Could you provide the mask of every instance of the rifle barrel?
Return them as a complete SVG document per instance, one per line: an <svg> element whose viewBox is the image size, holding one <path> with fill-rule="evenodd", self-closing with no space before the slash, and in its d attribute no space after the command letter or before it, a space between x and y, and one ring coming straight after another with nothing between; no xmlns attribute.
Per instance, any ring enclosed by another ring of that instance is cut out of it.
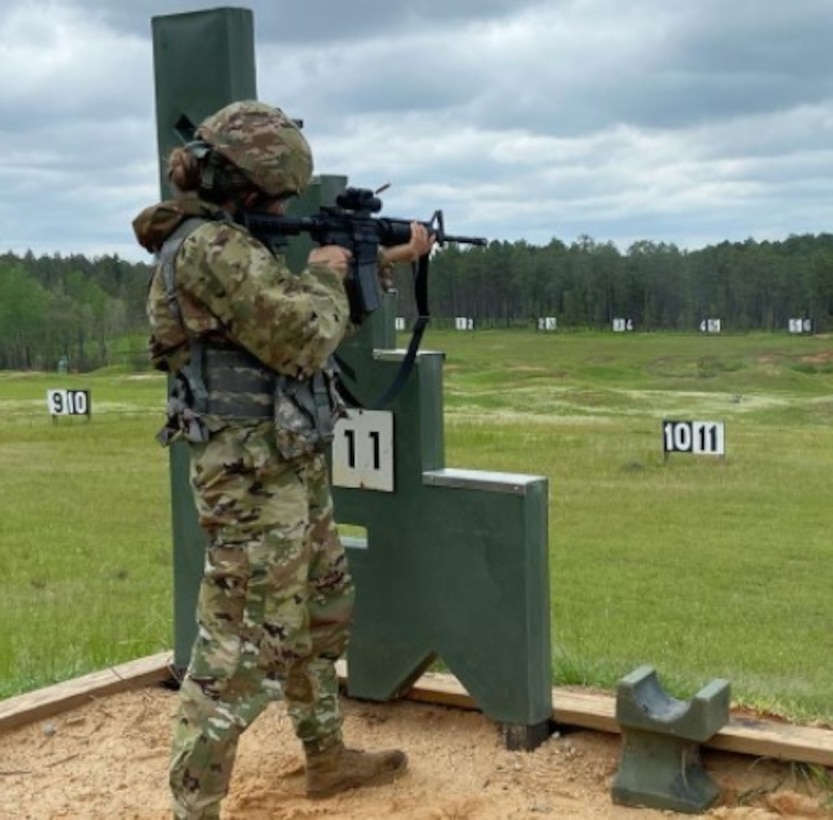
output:
<svg viewBox="0 0 833 820"><path fill-rule="evenodd" d="M479 246L486 246L488 243L488 239L481 237L470 237L450 235L444 235L442 238L443 243L450 242L461 244L467 244Z"/></svg>

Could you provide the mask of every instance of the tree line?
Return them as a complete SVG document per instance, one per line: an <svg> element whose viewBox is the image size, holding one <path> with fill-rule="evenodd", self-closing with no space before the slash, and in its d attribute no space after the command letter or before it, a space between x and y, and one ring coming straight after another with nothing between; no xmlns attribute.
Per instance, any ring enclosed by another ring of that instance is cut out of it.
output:
<svg viewBox="0 0 833 820"><path fill-rule="evenodd" d="M125 342L146 324L144 302L150 269L147 265L130 263L115 256L105 256L91 260L81 255L36 257L29 252L21 257L8 253L0 256L0 369L29 370L56 370L60 364L78 371L88 371L116 363L117 347L123 359Z"/></svg>
<svg viewBox="0 0 833 820"><path fill-rule="evenodd" d="M570 244L554 239L542 247L523 242L494 241L484 247L449 247L438 250L430 263L429 300L432 316L441 322L459 317L473 318L476 327L534 325L540 317L555 317L559 328L610 328L614 318L627 319L637 331L694 331L708 318L719 318L725 331L786 330L789 319L808 319L817 333L833 330L833 234L805 235L774 241L724 242L693 251L682 250L672 244L638 241L622 252L612 242L600 243L585 235ZM63 363L79 372L124 362L139 368L146 366L144 343L147 332L143 302L152 268L149 264L128 262L118 257L6 255L0 256L0 369L54 370ZM416 316L411 270L401 268L395 274L401 316Z"/></svg>
<svg viewBox="0 0 833 820"><path fill-rule="evenodd" d="M815 332L833 330L833 234L791 236L783 241L724 242L694 251L684 251L672 244L638 241L621 253L613 243L599 243L584 235L570 245L555 239L543 247L522 242L493 242L487 248L447 249L432 261L430 284L432 314L442 317L473 317L476 327L535 323L541 317L555 317L559 328L610 329L614 318L629 320L635 329L645 331L694 331L707 319L720 319L723 328L733 331L785 330L790 319L809 319ZM411 285L403 272L397 273L397 286L407 315L416 314Z"/></svg>

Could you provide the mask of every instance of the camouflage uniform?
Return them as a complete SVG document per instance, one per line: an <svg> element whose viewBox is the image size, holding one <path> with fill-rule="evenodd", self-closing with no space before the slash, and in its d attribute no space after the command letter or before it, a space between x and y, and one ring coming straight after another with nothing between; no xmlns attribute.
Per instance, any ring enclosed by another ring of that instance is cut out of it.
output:
<svg viewBox="0 0 833 820"><path fill-rule="evenodd" d="M199 125L195 140L174 158L173 176L186 188L201 191L210 203L191 193L146 209L133 221L137 239L159 259L146 300L151 328L150 355L156 367L174 374L163 443L182 436L191 447L191 481L200 521L209 539L198 604L198 633L180 696L169 772L177 818L217 818L229 783L239 736L271 700L282 696L306 754L306 795L320 800L348 789L392 782L407 769L407 756L398 749L370 753L345 747L334 662L345 649L355 594L335 525L323 451L342 406L327 362L349 328L349 305L341 278L325 264L312 264L298 276L212 202L221 202L237 211L301 192L312 176L312 155L300 130L281 110L252 100L226 106Z"/></svg>
<svg viewBox="0 0 833 820"><path fill-rule="evenodd" d="M271 700L284 697L297 734L307 749L320 750L341 742L341 715L334 662L345 649L355 593L336 529L322 446L304 425L296 426L278 402L274 410L249 419L206 413L198 418L206 440L190 442L191 481L200 521L209 539L198 605L198 633L181 693L175 728L170 777L176 817L218 817L220 802L227 791L239 736ZM297 277L244 229L226 220L214 205L187 197L148 208L133 223L142 245L157 248L189 217L200 220L176 252L176 297L180 318L173 317L159 268L147 293L151 334L150 353L158 367L177 373L189 360L195 340L205 341L211 350L237 349L250 353L253 371L302 381L320 372L348 329L349 307L340 277L324 266L312 266ZM270 401L267 393L249 396L253 403Z"/></svg>

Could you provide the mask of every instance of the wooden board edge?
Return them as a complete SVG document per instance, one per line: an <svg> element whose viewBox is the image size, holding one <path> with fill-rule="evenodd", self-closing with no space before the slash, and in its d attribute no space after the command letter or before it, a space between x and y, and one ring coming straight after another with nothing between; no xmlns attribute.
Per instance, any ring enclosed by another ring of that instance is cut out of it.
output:
<svg viewBox="0 0 833 820"><path fill-rule="evenodd" d="M99 698L138 688L161 684L172 678L171 666L172 652L164 652L156 655L138 659L4 700L0 702L0 731L5 731L54 716Z"/></svg>
<svg viewBox="0 0 833 820"><path fill-rule="evenodd" d="M767 719L754 719L739 713L730 716L730 722L710 740L703 744L705 748L757 757L820 765L828 767L833 766L833 729L795 725ZM569 687L554 687L552 691L553 712L552 719L556 725L620 735L621 731L615 716L615 695L581 690ZM474 702L454 676L429 673L418 680L405 697L409 700L459 708L477 709Z"/></svg>

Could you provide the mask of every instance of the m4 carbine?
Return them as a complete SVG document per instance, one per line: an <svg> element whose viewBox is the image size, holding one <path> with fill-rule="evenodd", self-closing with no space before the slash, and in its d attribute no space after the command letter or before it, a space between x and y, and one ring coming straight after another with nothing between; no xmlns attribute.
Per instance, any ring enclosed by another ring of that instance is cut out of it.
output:
<svg viewBox="0 0 833 820"><path fill-rule="evenodd" d="M335 206L322 206L316 215L297 217L256 212L247 212L242 221L253 235L269 247L276 248L286 243L287 237L308 234L319 246L336 245L349 250L352 255L352 267L345 281L352 321L359 324L381 304L381 291L378 275L378 249L407 243L410 239L411 220L375 216L383 207L377 192L367 189L348 187L337 197ZM440 246L452 243L484 246L488 242L483 238L446 235L442 210L436 210L430 221L422 223ZM427 257L423 257L419 264L423 275L427 273ZM418 306L421 314L427 314L427 306Z"/></svg>

